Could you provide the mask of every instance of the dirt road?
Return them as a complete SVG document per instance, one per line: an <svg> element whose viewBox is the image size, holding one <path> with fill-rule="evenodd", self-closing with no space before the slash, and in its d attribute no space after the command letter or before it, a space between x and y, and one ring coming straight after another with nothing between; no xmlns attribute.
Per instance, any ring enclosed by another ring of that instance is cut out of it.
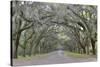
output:
<svg viewBox="0 0 100 67"><path fill-rule="evenodd" d="M48 56L42 59L38 59L24 60L20 61L22 60L18 61L20 60L13 60L13 65L16 66L22 66L33 65L37 65L50 64L58 64L61 63L59 64L64 63L70 63L83 62L91 62L89 61L93 62L96 61L96 58L85 58L87 59L79 58L75 58L67 56L66 57L63 55L63 51L56 51L49 53Z"/></svg>

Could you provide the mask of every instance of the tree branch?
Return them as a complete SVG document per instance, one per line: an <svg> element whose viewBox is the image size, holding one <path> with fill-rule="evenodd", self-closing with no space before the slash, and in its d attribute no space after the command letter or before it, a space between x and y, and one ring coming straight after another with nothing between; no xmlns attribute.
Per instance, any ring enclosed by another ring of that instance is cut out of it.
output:
<svg viewBox="0 0 100 67"><path fill-rule="evenodd" d="M67 8L69 9L79 18L85 23L83 24L86 29L87 30L89 31L88 25L87 24L86 19L83 18L79 15L72 9L69 7ZM84 25L84 24L85 24L86 25Z"/></svg>
<svg viewBox="0 0 100 67"><path fill-rule="evenodd" d="M21 32L27 29L28 29L33 26L33 23L19 30L19 32Z"/></svg>

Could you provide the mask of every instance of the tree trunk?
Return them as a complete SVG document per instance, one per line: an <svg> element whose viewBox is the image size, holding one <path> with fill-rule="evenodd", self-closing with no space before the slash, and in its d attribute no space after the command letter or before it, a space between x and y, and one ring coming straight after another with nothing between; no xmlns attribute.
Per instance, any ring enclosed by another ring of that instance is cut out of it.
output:
<svg viewBox="0 0 100 67"><path fill-rule="evenodd" d="M20 31L17 35L16 41L15 44L15 49L14 54L14 58L18 58L17 53L18 53L18 49L19 41L21 34L21 33Z"/></svg>
<svg viewBox="0 0 100 67"><path fill-rule="evenodd" d="M89 55L89 46L87 46L87 55Z"/></svg>
<svg viewBox="0 0 100 67"><path fill-rule="evenodd" d="M24 43L23 55L25 58L26 54L26 50L27 40L25 40Z"/></svg>
<svg viewBox="0 0 100 67"><path fill-rule="evenodd" d="M33 55L32 54L32 49L35 43L35 39L33 38L36 38L36 35L35 35L30 42L29 52L29 56Z"/></svg>
<svg viewBox="0 0 100 67"><path fill-rule="evenodd" d="M24 58L26 56L26 52L24 47L23 56Z"/></svg>
<svg viewBox="0 0 100 67"><path fill-rule="evenodd" d="M23 54L23 57L26 57L26 40L25 42Z"/></svg>
<svg viewBox="0 0 100 67"><path fill-rule="evenodd" d="M94 56L96 54L95 47L95 42L91 37L91 40L92 50Z"/></svg>
<svg viewBox="0 0 100 67"><path fill-rule="evenodd" d="M29 55L30 57L32 53L32 51L33 45L31 44L30 43Z"/></svg>
<svg viewBox="0 0 100 67"><path fill-rule="evenodd" d="M86 54L86 48L84 46L83 51L83 53Z"/></svg>

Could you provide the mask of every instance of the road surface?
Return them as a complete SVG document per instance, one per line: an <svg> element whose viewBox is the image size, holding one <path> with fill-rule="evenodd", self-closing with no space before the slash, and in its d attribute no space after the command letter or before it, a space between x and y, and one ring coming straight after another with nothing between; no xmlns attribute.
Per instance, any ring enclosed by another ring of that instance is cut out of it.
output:
<svg viewBox="0 0 100 67"><path fill-rule="evenodd" d="M59 50L60 51L55 51L48 54L48 56L42 59L37 59L25 60L27 61L23 60L22 61L20 60L13 60L13 65L16 66L21 66L34 65L38 65L51 64L57 64L66 63L70 63L83 62L88 62L92 61L92 62L96 61L96 58L90 58L86 59L88 58L84 59L80 58L79 59L67 56L65 57L63 53L63 51Z"/></svg>

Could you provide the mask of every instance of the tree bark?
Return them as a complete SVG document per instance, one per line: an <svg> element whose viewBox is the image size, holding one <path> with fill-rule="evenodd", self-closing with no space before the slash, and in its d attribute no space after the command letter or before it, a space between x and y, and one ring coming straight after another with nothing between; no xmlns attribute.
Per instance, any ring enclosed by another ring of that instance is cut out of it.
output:
<svg viewBox="0 0 100 67"><path fill-rule="evenodd" d="M17 35L15 45L14 57L14 58L18 58L18 54L17 56L18 52L18 49L19 41L21 34L21 33L20 31Z"/></svg>
<svg viewBox="0 0 100 67"><path fill-rule="evenodd" d="M32 54L32 51L33 45L31 44L30 43L31 47L30 45L29 56L33 55Z"/></svg>
<svg viewBox="0 0 100 67"><path fill-rule="evenodd" d="M83 51L83 53L86 54L86 48L84 46Z"/></svg>
<svg viewBox="0 0 100 67"><path fill-rule="evenodd" d="M26 55L26 45L27 41L25 41L24 44L23 55L24 58Z"/></svg>
<svg viewBox="0 0 100 67"><path fill-rule="evenodd" d="M95 48L95 40L94 42L93 38L91 38L91 42L92 48L93 55L97 54L96 53Z"/></svg>

